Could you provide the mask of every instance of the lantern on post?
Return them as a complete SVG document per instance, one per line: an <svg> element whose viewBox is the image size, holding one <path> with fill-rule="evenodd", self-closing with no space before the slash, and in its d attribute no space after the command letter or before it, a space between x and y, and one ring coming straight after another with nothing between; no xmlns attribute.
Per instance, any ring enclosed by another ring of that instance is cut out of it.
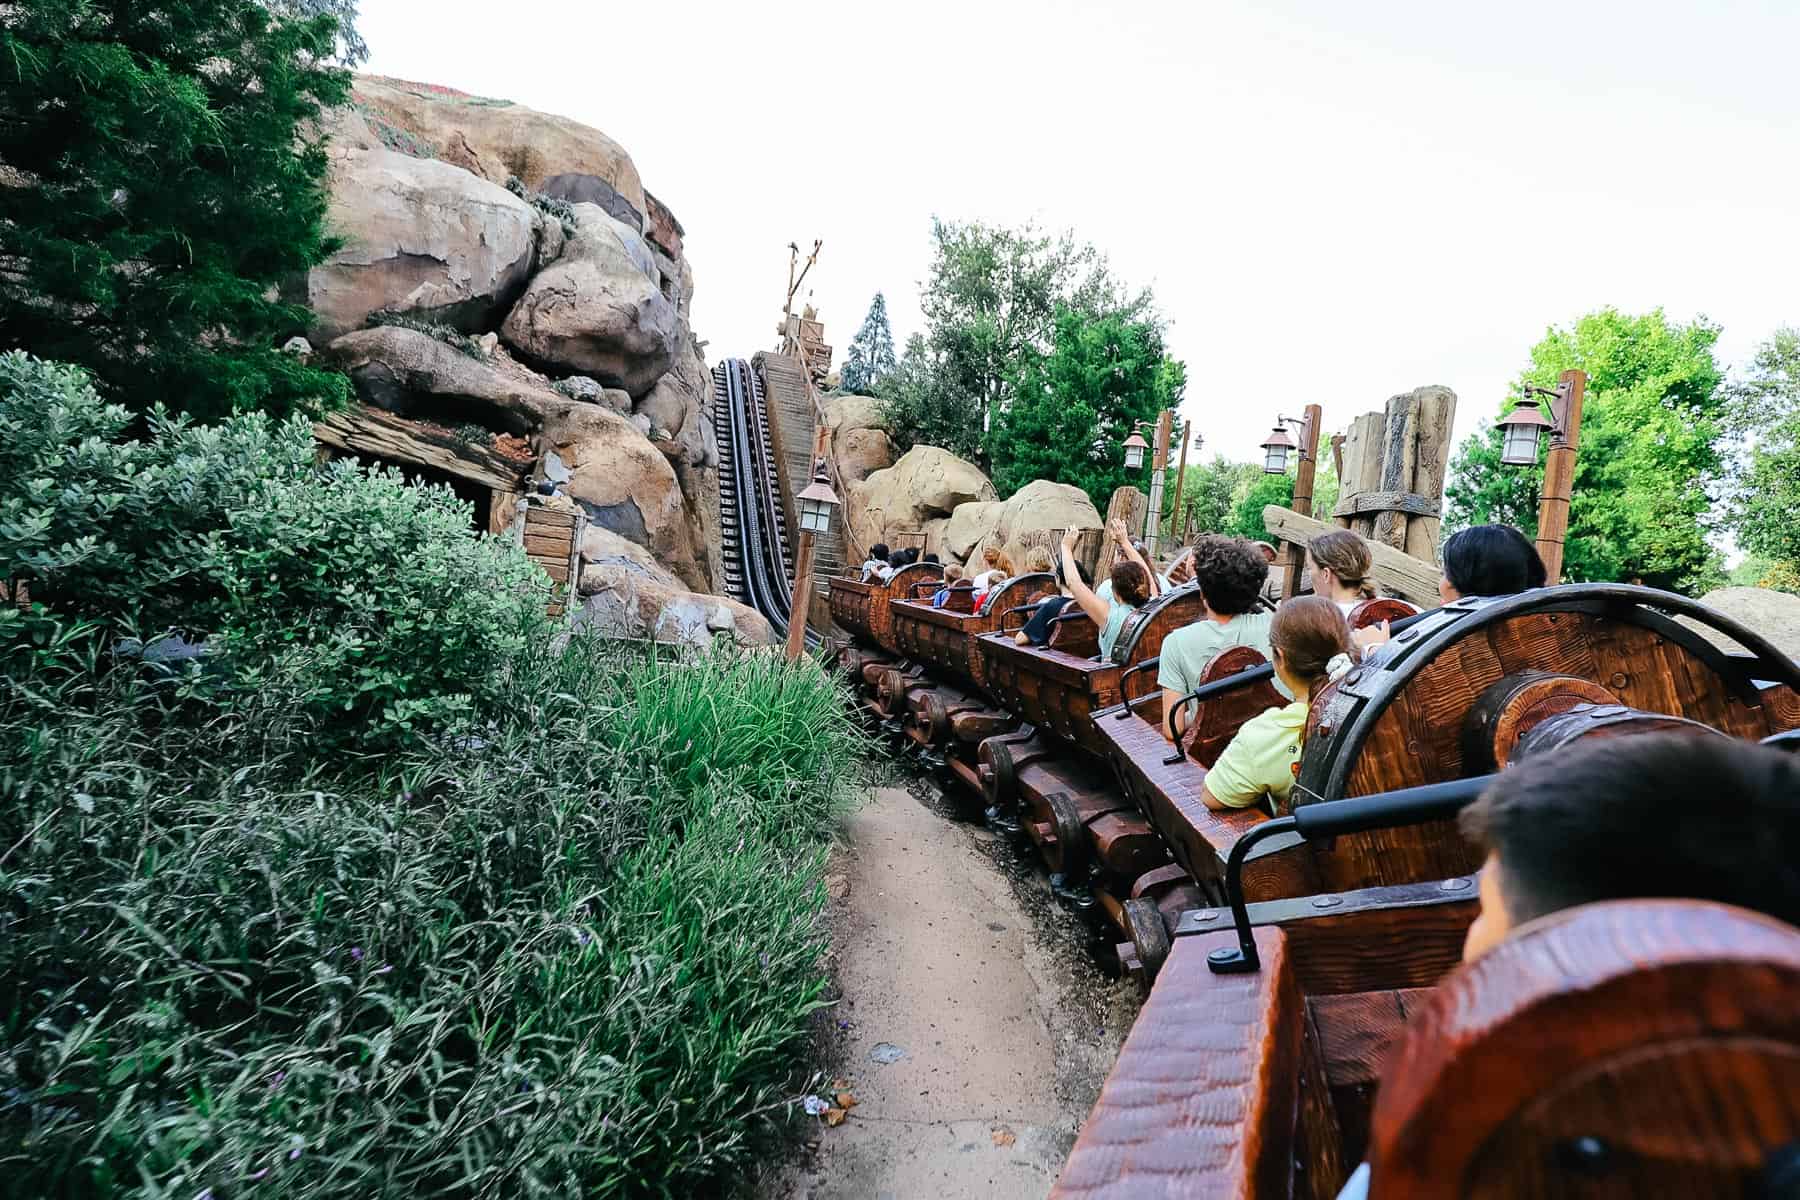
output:
<svg viewBox="0 0 1800 1200"><path fill-rule="evenodd" d="M1528 387L1525 396L1511 412L1498 423L1503 435L1501 463L1513 466L1533 466L1537 463L1540 440L1543 430L1555 430L1554 422L1543 415L1533 392L1546 392L1554 397L1555 393L1548 390Z"/></svg>
<svg viewBox="0 0 1800 1200"><path fill-rule="evenodd" d="M1265 473L1275 475L1286 474L1288 452L1296 448L1296 444L1282 424L1277 424L1272 430L1270 436L1261 446L1265 453L1264 468Z"/></svg>
<svg viewBox="0 0 1800 1200"><path fill-rule="evenodd" d="M1555 389L1527 385L1520 403L1498 423L1503 433L1501 462L1511 466L1535 466L1543 430L1549 429L1551 437L1540 501L1536 549L1544 564L1550 585L1560 580L1579 443L1579 436L1587 374L1579 370L1563 371ZM1540 411L1539 396L1547 398L1548 418Z"/></svg>
<svg viewBox="0 0 1800 1200"><path fill-rule="evenodd" d="M794 575L786 652L789 661L797 660L804 653L806 628L814 584L812 580L815 536L828 533L839 499L829 483L829 472L824 457L815 457L813 481L796 496L800 527ZM815 431L815 450L827 444L824 433Z"/></svg>
<svg viewBox="0 0 1800 1200"><path fill-rule="evenodd" d="M1127 469L1134 471L1143 468L1145 452L1149 449L1149 444L1135 429L1123 444L1124 454L1124 464Z"/></svg>
<svg viewBox="0 0 1800 1200"><path fill-rule="evenodd" d="M815 534L828 533L836 509L840 502L829 481L828 475L821 464L815 472L812 483L798 494L800 524L804 532Z"/></svg>

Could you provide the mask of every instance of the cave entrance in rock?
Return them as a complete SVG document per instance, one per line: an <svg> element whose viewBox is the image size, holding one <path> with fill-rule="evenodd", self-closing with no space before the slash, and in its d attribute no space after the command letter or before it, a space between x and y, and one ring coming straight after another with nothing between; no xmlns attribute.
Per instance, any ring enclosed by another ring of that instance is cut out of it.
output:
<svg viewBox="0 0 1800 1200"><path fill-rule="evenodd" d="M485 483L467 478L451 471L431 466L386 458L364 451L358 451L355 456L368 468L394 468L400 471L410 486L447 486L460 499L472 505L471 527L480 532L500 532L510 523L513 503L517 499L513 494L500 492ZM505 520L498 530L493 524L499 518L496 508L504 510Z"/></svg>

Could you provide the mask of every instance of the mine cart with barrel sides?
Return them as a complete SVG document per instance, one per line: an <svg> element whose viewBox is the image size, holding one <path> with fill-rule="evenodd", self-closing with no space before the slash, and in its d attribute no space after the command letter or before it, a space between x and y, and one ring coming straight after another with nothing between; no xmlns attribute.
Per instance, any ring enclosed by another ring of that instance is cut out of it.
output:
<svg viewBox="0 0 1800 1200"><path fill-rule="evenodd" d="M1796 934L1750 914L1671 902L1596 906L1505 950L1556 964L1571 946L1597 945L1591 977L1629 999L1600 1007L1577 980L1549 973L1520 988L1487 959L1433 992L1456 965L1475 906L1475 859L1452 818L1495 771L1518 759L1590 738L1672 729L1752 741L1793 740L1800 727L1800 669L1756 633L1682 596L1624 585L1567 585L1493 599L1466 599L1423 614L1373 607L1352 621L1391 620L1393 640L1314 699L1291 810L1215 812L1198 801L1205 770L1248 717L1280 701L1254 651L1227 651L1184 705L1188 729L1177 746L1162 738L1152 651L1186 616L1178 593L1145 610L1143 641L1100 663L1085 616L1069 618L1044 649L1016 645L1007 616L956 656L947 641L899 643L893 617L844 622L863 642L846 660L880 663L861 678L919 713L940 684L979 701L988 721L1020 724L977 745L975 778L991 798L1010 797L1040 847L1081 847L1128 964L1156 983L1059 1185L1059 1195L1332 1196L1358 1161L1369 1159L1379 1195L1442 1195L1443 1174L1407 1174L1455 1082L1512 1062L1508 1096L1538 1118L1497 1120L1483 1143L1455 1147L1435 1169L1474 1183L1466 1194L1502 1194L1560 1159L1517 1159L1592 1110L1593 1142L1631 1147L1601 1195L1640 1195L1646 1161L1695 1181L1694 1195L1724 1194L1762 1169L1767 1129L1791 1129L1795 1105L1706 1117L1728 1127L1693 1158L1671 1164L1651 1154L1668 1112L1625 1124L1602 1111L1610 1078L1757 1082L1756 1097L1793 1096L1800 1013L1789 1001L1797 970ZM1074 797L1149 829L1167 857L1122 886L1119 880L1155 855L1114 871L1099 819L1064 801ZM1523 1070L1535 1020L1597 1020L1612 1012L1619 1033ZM1648 1002L1672 981L1696 977L1727 998L1702 1023ZM1376 1096L1379 1064L1436 1054L1399 1095ZM1636 1064L1629 1046L1670 1041L1667 1056ZM871 594L864 609L909 602L891 586ZM844 611L863 603L859 585L844 589ZM1492 1004L1497 1023L1474 1021L1476 1004ZM1731 1162L1717 1160L1716 1145L1740 1146Z"/></svg>

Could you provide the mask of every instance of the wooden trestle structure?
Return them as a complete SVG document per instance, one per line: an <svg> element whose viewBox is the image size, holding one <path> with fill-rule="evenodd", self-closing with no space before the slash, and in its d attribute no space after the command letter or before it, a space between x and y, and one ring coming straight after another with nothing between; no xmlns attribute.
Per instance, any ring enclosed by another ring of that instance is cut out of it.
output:
<svg viewBox="0 0 1800 1200"><path fill-rule="evenodd" d="M1031 603L1054 589L1049 575L1017 578L979 615L966 584L933 609L940 569L917 563L883 583L831 580L831 615L852 640L835 657L859 687L866 713L1003 829L1019 831L1042 856L1058 892L1112 929L1121 967L1151 985L1143 1012L1065 1169L1057 1196L1334 1196L1351 1168L1367 1157L1379 1196L1560 1194L1547 1141L1579 1116L1644 1156L1617 1178L1642 1184L1653 1160L1695 1186L1681 1195L1736 1195L1769 1137L1800 1138L1800 932L1733 910L1663 901L1594 906L1509 944L1505 954L1545 966L1527 988L1501 988L1498 964L1452 974L1475 906L1477 860L1452 817L1491 771L1578 740L1673 728L1758 742L1800 728L1800 667L1755 632L1684 597L1629 585L1575 585L1459 602L1420 614L1400 600L1368 602L1351 623L1396 622L1387 650L1328 687L1312 704L1292 812L1210 810L1199 799L1207 770L1242 723L1280 700L1256 651L1221 654L1196 693L1179 747L1166 741L1155 673L1163 637L1201 615L1194 589L1171 591L1142 609L1105 662L1086 615L1061 616L1045 648L1014 642ZM1655 1138L1672 1113L1644 1113L1636 1134L1605 1114L1608 1080L1714 1082L1709 1070L1757 1080L1754 1111L1713 1114L1732 1153L1670 1154ZM1539 1062L1531 1028L1597 1018L1587 983L1615 990L1619 1029L1683 1044L1664 1059L1637 1061L1623 1037L1545 1038L1563 1059ZM1443 1150L1430 1140L1433 1106L1470 1102L1457 1088L1501 1090L1514 1106L1484 1105L1489 1139ZM1394 1053L1423 1064L1400 1094L1376 1093L1381 1066ZM1698 1013L1655 1003L1679 980L1719 1007ZM1415 807L1371 821L1363 797ZM1449 1049L1434 1053L1408 1032L1426 1028ZM1636 1195L1607 1185L1579 1195Z"/></svg>

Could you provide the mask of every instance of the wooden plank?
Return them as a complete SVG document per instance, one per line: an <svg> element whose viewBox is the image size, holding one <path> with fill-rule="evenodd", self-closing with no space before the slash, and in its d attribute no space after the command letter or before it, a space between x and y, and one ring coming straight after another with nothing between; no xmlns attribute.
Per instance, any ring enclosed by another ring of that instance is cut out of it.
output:
<svg viewBox="0 0 1800 1200"><path fill-rule="evenodd" d="M579 519L576 513L547 508L540 505L532 505L526 509L525 523L528 529L535 527L546 530L567 530L575 528Z"/></svg>
<svg viewBox="0 0 1800 1200"><path fill-rule="evenodd" d="M1417 425L1419 414L1419 399L1414 393L1390 397L1386 409L1381 490L1392 494L1410 490L1417 450ZM1406 533L1406 516L1401 512L1385 511L1376 515L1371 536L1373 541L1399 549L1404 548Z"/></svg>
<svg viewBox="0 0 1800 1200"><path fill-rule="evenodd" d="M1441 516L1441 502L1416 493L1377 491L1341 499L1333 511L1332 516L1345 516L1393 510L1409 515L1428 516Z"/></svg>
<svg viewBox="0 0 1800 1200"><path fill-rule="evenodd" d="M1287 1196L1296 1120L1297 1085L1306 1013L1278 931L1260 930L1255 934L1264 969L1247 975L1216 975L1206 967L1207 950L1233 944L1227 936L1189 939L1174 946L1051 1195L1059 1200L1100 1200L1176 1196Z"/></svg>
<svg viewBox="0 0 1800 1200"><path fill-rule="evenodd" d="M573 543L572 530L562 530L553 535L534 533L528 525L523 539L525 548L528 554L534 557L541 556L552 558L569 555Z"/></svg>
<svg viewBox="0 0 1800 1200"><path fill-rule="evenodd" d="M459 439L451 431L427 422L411 421L371 406L360 405L328 414L313 425L315 439L334 450L432 469L500 491L515 493L522 491L532 463L514 461L484 446Z"/></svg>
<svg viewBox="0 0 1800 1200"><path fill-rule="evenodd" d="M1345 438L1343 450L1343 467L1340 477L1340 495L1350 496L1379 490L1382 472L1384 413L1364 413L1353 421ZM1372 528L1373 518L1368 516L1341 518L1339 525L1352 528L1366 537Z"/></svg>
<svg viewBox="0 0 1800 1200"><path fill-rule="evenodd" d="M1148 497L1136 488L1127 486L1115 490L1108 504L1100 550L1093 563L1082 560L1083 567L1088 570L1093 583L1098 586L1101 572L1110 572L1117 548L1109 530L1114 520L1122 520L1128 531L1137 536L1142 530L1148 510Z"/></svg>
<svg viewBox="0 0 1800 1200"><path fill-rule="evenodd" d="M1452 434L1457 404L1456 394L1447 387L1432 386L1418 389L1419 405L1416 459L1410 488L1415 494L1441 500L1453 447ZM1414 558L1435 562L1441 521L1437 515L1420 515L1408 521L1404 550Z"/></svg>
<svg viewBox="0 0 1800 1200"><path fill-rule="evenodd" d="M1443 573L1433 563L1413 558L1387 544L1372 541L1373 575L1385 592L1424 607L1434 607L1441 602L1438 585ZM1304 544L1319 534L1329 531L1333 526L1280 506L1268 506L1263 511L1265 526L1272 535L1284 541Z"/></svg>

